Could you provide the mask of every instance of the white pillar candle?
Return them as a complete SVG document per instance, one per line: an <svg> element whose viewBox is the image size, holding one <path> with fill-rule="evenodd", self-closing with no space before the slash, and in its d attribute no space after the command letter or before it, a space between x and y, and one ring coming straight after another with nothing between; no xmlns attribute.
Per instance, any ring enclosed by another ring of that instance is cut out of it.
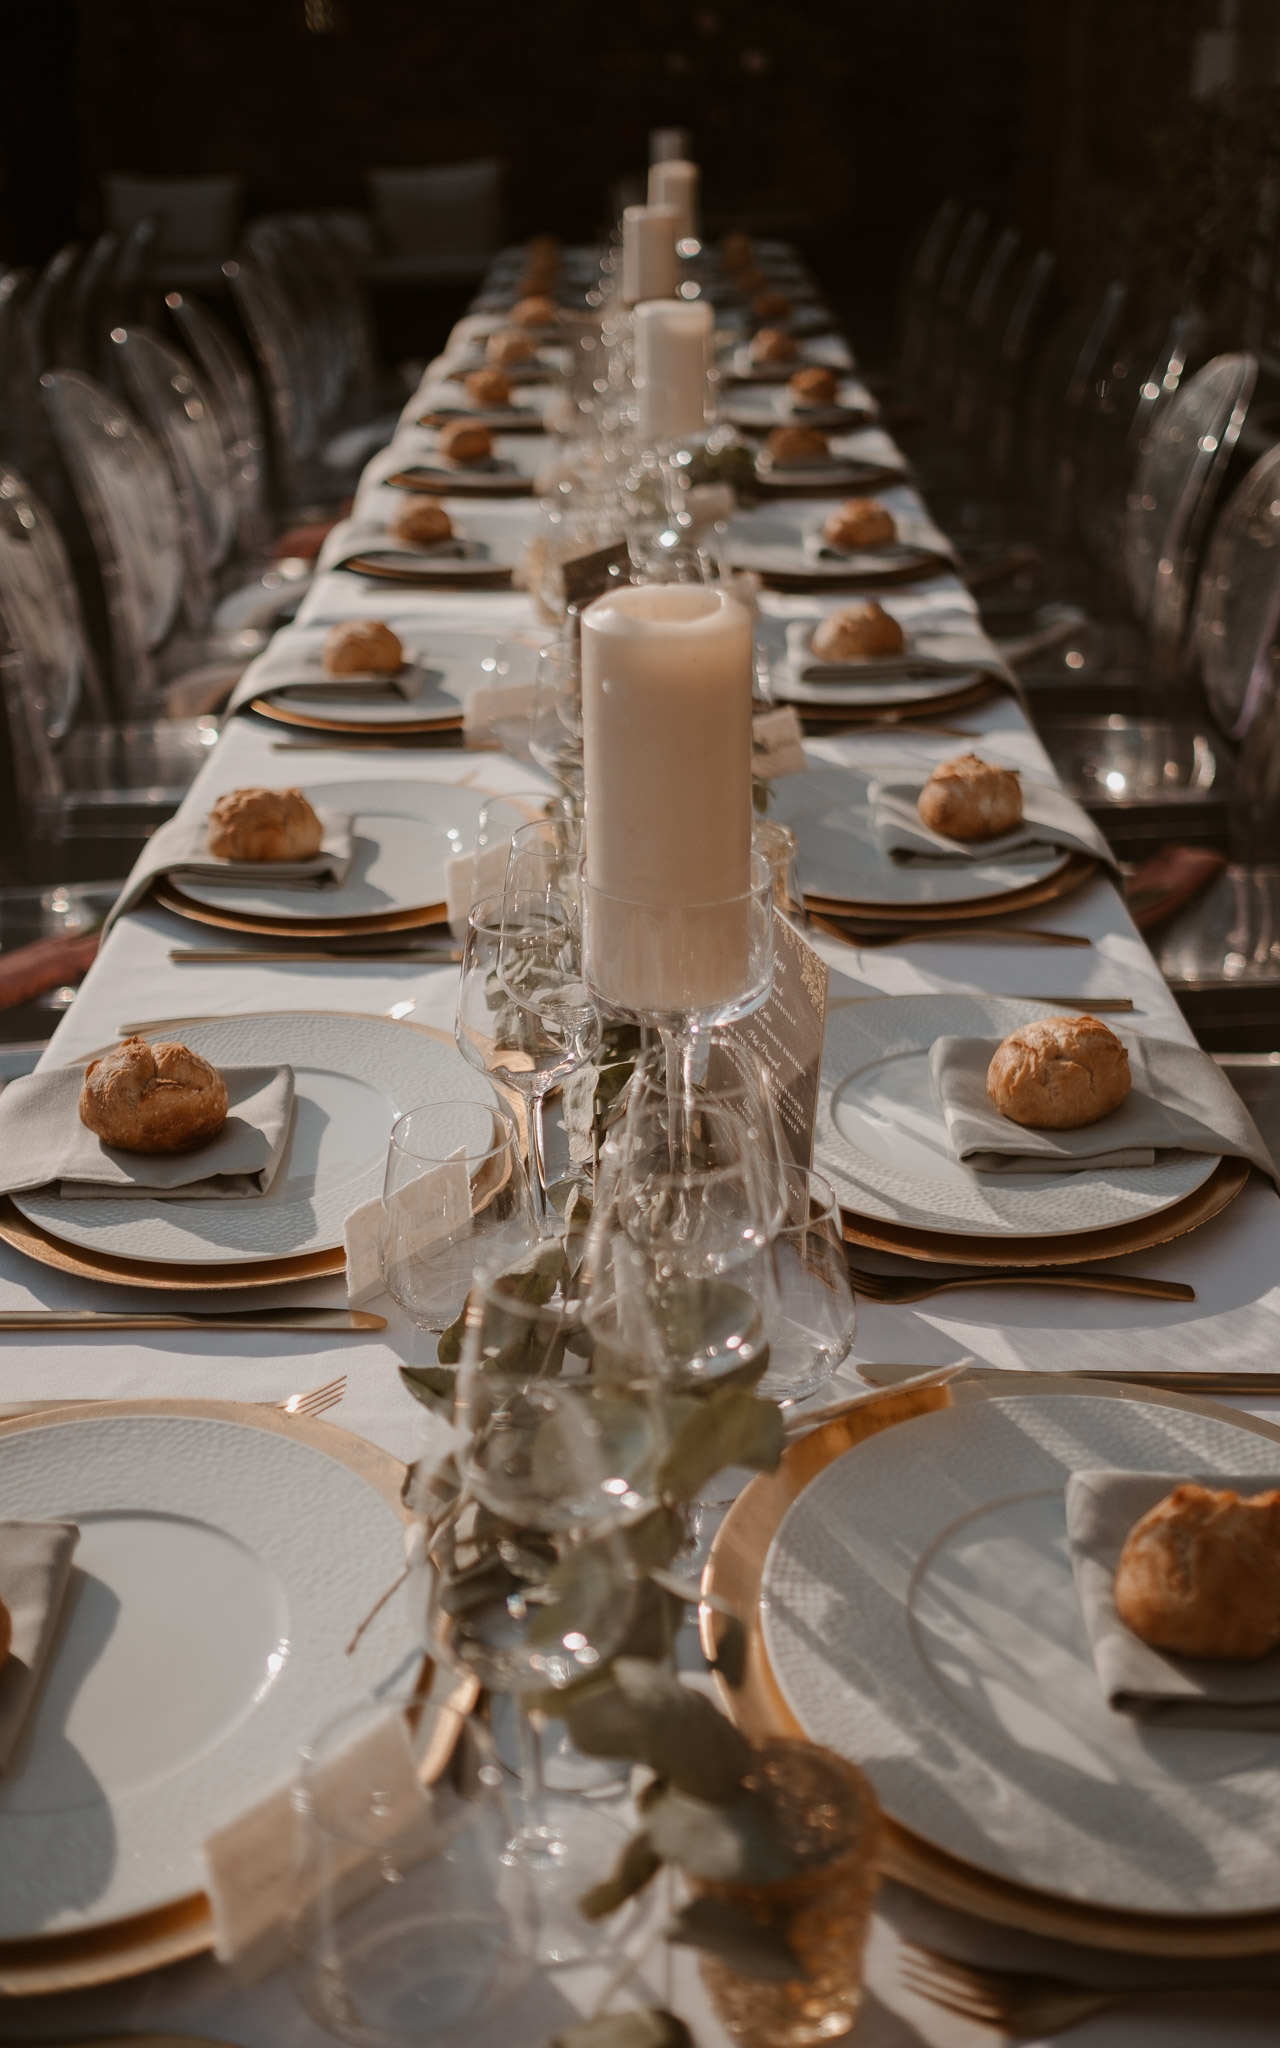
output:
<svg viewBox="0 0 1280 2048"><path fill-rule="evenodd" d="M623 221L622 300L629 306L642 300L674 297L678 279L678 258L676 252L676 215L673 208L664 206L630 206L624 210Z"/></svg>
<svg viewBox="0 0 1280 2048"><path fill-rule="evenodd" d="M601 996L625 1009L682 1015L713 1010L741 993L747 982L749 921L745 904L751 877L752 624L746 608L725 593L697 586L652 585L622 588L595 601L582 614L582 682L590 973Z"/></svg>
<svg viewBox="0 0 1280 2048"><path fill-rule="evenodd" d="M646 444L682 440L706 432L714 312L708 302L674 300L645 301L635 307L635 386L639 437Z"/></svg>
<svg viewBox="0 0 1280 2048"><path fill-rule="evenodd" d="M651 164L661 161L688 158L691 140L690 131L684 128L666 127L651 130L649 136L649 159Z"/></svg>
<svg viewBox="0 0 1280 2048"><path fill-rule="evenodd" d="M673 207L677 216L677 241L697 238L698 232L699 167L688 160L659 160L650 165L648 180L648 201L651 206L664 205Z"/></svg>

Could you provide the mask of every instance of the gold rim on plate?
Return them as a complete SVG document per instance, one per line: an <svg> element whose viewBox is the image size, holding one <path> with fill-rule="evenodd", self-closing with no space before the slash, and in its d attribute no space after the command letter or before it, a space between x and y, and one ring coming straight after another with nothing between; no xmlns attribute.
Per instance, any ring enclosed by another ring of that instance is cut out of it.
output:
<svg viewBox="0 0 1280 2048"><path fill-rule="evenodd" d="M330 920L285 921L219 909L196 902L167 880L159 879L152 884L151 897L158 905L192 921L224 929L302 940L396 932L416 929L445 922L448 907L442 902L403 911Z"/></svg>
<svg viewBox="0 0 1280 2048"><path fill-rule="evenodd" d="M215 1935L211 1906L204 1893L193 1893L151 1912L79 1932L0 1941L0 1997L34 1996L92 1987L135 1976L212 1949ZM64 1408L0 1421L0 1438L105 1415L187 1415L227 1421L295 1438L352 1470L403 1517L401 1496L405 1466L384 1449L326 1420L286 1415L274 1408L249 1403L162 1399L113 1402L76 1402ZM475 1682L461 1680L447 1703L465 1713L474 1704ZM447 1762L447 1754L433 1754L428 1782Z"/></svg>
<svg viewBox="0 0 1280 2048"><path fill-rule="evenodd" d="M436 733L445 734L463 730L463 717L461 713L438 719L371 723L325 717L284 707L269 697L251 699L249 709L272 721L319 731L335 731L373 737Z"/></svg>
<svg viewBox="0 0 1280 2048"><path fill-rule="evenodd" d="M807 1735L788 1705L767 1658L760 1618L763 1575L770 1546L786 1512L807 1484L848 1449L899 1423L964 1401L995 1398L1010 1390L1028 1393L1089 1394L1207 1413L1280 1443L1280 1426L1188 1395L1102 1382L1073 1382L1069 1374L1011 1372L999 1379L896 1392L814 1430L785 1451L777 1472L756 1477L733 1502L716 1535L703 1576L699 1623L704 1652L714 1659L725 1619L713 1601L731 1610L744 1625L747 1641L743 1683L734 1690L716 1673L716 1684L724 1709L753 1742ZM1242 1956L1280 1950L1280 1911L1228 1916L1157 1915L1094 1907L997 1877L941 1850L882 1811L881 1862L883 1872L946 1906L1020 1931L1105 1948L1155 1955Z"/></svg>

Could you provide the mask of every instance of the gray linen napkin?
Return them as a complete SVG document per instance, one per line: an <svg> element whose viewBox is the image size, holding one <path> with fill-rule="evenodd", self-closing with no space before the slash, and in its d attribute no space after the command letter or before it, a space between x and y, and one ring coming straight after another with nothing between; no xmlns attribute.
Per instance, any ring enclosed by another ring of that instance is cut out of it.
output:
<svg viewBox="0 0 1280 2048"><path fill-rule="evenodd" d="M107 1146L81 1123L77 1107L85 1072L81 1066L51 1067L10 1082L0 1095L0 1193L54 1187L62 1198L242 1199L267 1193L284 1158L293 1117L294 1079L291 1067L262 1065L223 1067L231 1109L226 1122L215 1138L191 1153L138 1154Z"/></svg>
<svg viewBox="0 0 1280 2048"><path fill-rule="evenodd" d="M989 639L979 631L911 632L909 648L901 655L830 661L814 656L811 643L818 619L791 620L786 627L787 667L796 681L809 684L863 682L870 684L919 675L955 678L957 685L968 677L987 673L1006 681L1007 673Z"/></svg>
<svg viewBox="0 0 1280 2048"><path fill-rule="evenodd" d="M987 1173L1067 1173L1090 1169L1151 1165L1160 1151L1169 1149L1248 1159L1273 1180L1278 1179L1275 1163L1241 1099L1216 1063L1197 1047L1163 1039L1118 1033L1129 1051L1132 1092L1118 1108L1092 1125L1068 1130L1030 1129L1002 1115L987 1093L986 1072L1001 1040L995 1037L940 1037L930 1049L930 1068L935 1097L944 1115L952 1154L976 1171Z"/></svg>
<svg viewBox="0 0 1280 2048"><path fill-rule="evenodd" d="M314 890L340 887L347 877L354 851L352 815L316 807L324 834L320 853L305 860L270 861L237 861L213 856L207 851L208 815L201 807L188 812L185 808L159 828L147 842L104 925L104 935L120 917L145 895L153 882L166 875L180 888L184 881L239 887L247 883L273 888Z"/></svg>
<svg viewBox="0 0 1280 2048"><path fill-rule="evenodd" d="M982 861L1004 858L1030 848L1048 845L1083 852L1115 869L1117 862L1100 830L1076 801L1054 786L1020 777L1023 800L1023 820L1017 828L983 841L965 842L932 830L920 819L917 802L925 781L870 783L867 793L878 845L888 854L923 859Z"/></svg>
<svg viewBox="0 0 1280 2048"><path fill-rule="evenodd" d="M74 1522L0 1522L0 1598L8 1609L14 1628L8 1656L0 1667L0 1772L7 1769L37 1692L57 1626L71 1571L71 1556L81 1536Z"/></svg>
<svg viewBox="0 0 1280 2048"><path fill-rule="evenodd" d="M1134 1634L1120 1619L1113 1598L1114 1573L1127 1536L1140 1517L1191 1475L1096 1469L1073 1472L1066 1487L1066 1516L1072 1565L1081 1612L1100 1683L1112 1709L1170 1726L1280 1729L1280 1650L1248 1664L1180 1657L1154 1649ZM1240 1478L1208 1477L1199 1482L1217 1489L1230 1488L1246 1496L1280 1486L1280 1479L1250 1475Z"/></svg>
<svg viewBox="0 0 1280 2048"><path fill-rule="evenodd" d="M455 535L434 543L418 544L401 538L380 522L367 517L345 520L326 537L317 565L317 573L340 568L355 557L371 554L403 557L407 566L416 562L426 566L464 561L489 561L489 549L484 542Z"/></svg>

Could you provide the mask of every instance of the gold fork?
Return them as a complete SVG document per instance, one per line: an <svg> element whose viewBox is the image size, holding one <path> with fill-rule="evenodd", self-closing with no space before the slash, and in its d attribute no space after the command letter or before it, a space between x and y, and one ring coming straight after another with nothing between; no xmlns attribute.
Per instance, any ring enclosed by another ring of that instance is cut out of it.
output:
<svg viewBox="0 0 1280 2048"><path fill-rule="evenodd" d="M1134 1989L1086 1987L1053 1977L985 1969L962 1963L909 1945L902 1950L899 1967L904 1987L957 2016L1021 2037L1037 2038L1063 2032L1103 2012L1116 2009L1137 2010L1175 2009L1189 1997L1210 1997L1216 2005L1244 2006L1247 2002L1280 2007L1280 1985L1234 1986L1210 1981Z"/></svg>
<svg viewBox="0 0 1280 2048"><path fill-rule="evenodd" d="M277 1404L280 1410L287 1415L316 1418L340 1403L344 1396L347 1382L346 1375L342 1375L305 1393L293 1394Z"/></svg>

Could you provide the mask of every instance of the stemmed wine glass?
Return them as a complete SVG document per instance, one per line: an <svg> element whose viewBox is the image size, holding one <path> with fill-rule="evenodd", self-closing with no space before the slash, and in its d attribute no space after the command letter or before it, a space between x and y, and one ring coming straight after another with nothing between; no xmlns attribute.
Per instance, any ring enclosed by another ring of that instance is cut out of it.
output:
<svg viewBox="0 0 1280 2048"><path fill-rule="evenodd" d="M451 1101L422 1105L398 1117L389 1139L378 1253L386 1289L421 1329L441 1332L459 1316L474 1276L508 1267L539 1240L516 1126L497 1105Z"/></svg>
<svg viewBox="0 0 1280 2048"><path fill-rule="evenodd" d="M536 763L553 777L576 808L581 808L584 786L580 648L572 640L546 645L538 655L530 720L529 752Z"/></svg>
<svg viewBox="0 0 1280 2048"><path fill-rule="evenodd" d="M455 1041L468 1062L519 1099L526 1117L540 1223L545 1227L548 1215L547 1180L542 1108L546 1095L592 1055L602 1040L600 1020L582 977L580 928L573 904L554 895L516 893L484 898L474 906L468 920L455 1023Z"/></svg>
<svg viewBox="0 0 1280 2048"><path fill-rule="evenodd" d="M577 910L579 899L579 874L582 840L579 822L560 814L523 824L511 835L503 894L510 897L558 897Z"/></svg>

